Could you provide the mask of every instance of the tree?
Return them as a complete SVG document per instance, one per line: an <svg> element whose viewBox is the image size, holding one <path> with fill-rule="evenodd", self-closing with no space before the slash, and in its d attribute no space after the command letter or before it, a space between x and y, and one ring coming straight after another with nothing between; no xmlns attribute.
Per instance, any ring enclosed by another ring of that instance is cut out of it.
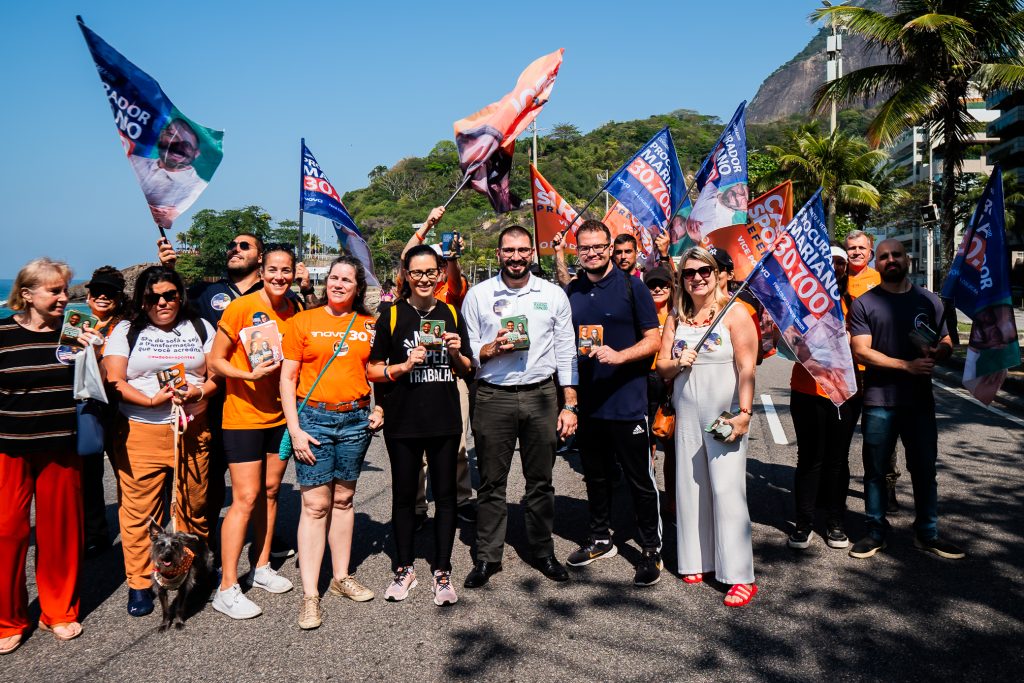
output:
<svg viewBox="0 0 1024 683"><path fill-rule="evenodd" d="M784 147L770 145L766 148L777 157L780 171L788 173L793 181L795 191L808 198L820 185L826 209L829 237L835 236L835 219L840 203L844 208L859 207L878 208L881 193L869 182L876 168L888 160L888 154L881 150L871 150L866 143L837 130L829 135L820 135L810 130L792 134L789 144Z"/></svg>
<svg viewBox="0 0 1024 683"><path fill-rule="evenodd" d="M260 207L254 205L239 209L233 209L221 211L206 209L197 212L193 217L191 226L180 236L185 238L189 244L197 248L196 262L197 270L203 277L223 275L225 264L225 249L229 242L238 234L243 232L253 234L266 242L271 236L271 216Z"/></svg>
<svg viewBox="0 0 1024 683"><path fill-rule="evenodd" d="M862 7L834 6L817 10L810 16L843 25L849 32L863 37L869 47L887 52L891 62L858 69L818 88L814 106L820 113L829 102L845 103L866 98L886 97L866 130L872 146L889 143L909 126L927 125L944 140L941 192L941 228L944 271L952 261L956 220L956 181L961 172L966 149L973 141L974 120L967 108L967 98L972 84L977 84L983 91L1024 86L1024 15L1021 0L894 0L895 12L890 15Z"/></svg>

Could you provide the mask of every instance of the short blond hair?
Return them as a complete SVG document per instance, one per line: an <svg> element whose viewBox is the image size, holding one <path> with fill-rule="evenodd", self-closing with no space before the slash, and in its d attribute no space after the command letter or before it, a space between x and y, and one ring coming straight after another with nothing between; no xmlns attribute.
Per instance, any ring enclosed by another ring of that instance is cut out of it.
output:
<svg viewBox="0 0 1024 683"><path fill-rule="evenodd" d="M63 280L67 286L72 277L72 270L65 262L53 260L47 257L41 257L31 261L20 269L13 283L7 307L15 311L24 311L28 306L22 294L22 289L32 289L44 284L55 276Z"/></svg>

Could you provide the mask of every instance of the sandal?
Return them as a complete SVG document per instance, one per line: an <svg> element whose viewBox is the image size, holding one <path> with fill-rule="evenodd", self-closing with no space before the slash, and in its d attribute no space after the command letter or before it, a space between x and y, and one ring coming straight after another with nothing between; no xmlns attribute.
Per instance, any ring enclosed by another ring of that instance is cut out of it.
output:
<svg viewBox="0 0 1024 683"><path fill-rule="evenodd" d="M38 626L40 631L52 633L57 640L62 641L68 641L79 637L83 631L81 624L77 621L69 622L63 622L52 625L47 625L40 620Z"/></svg>
<svg viewBox="0 0 1024 683"><path fill-rule="evenodd" d="M18 633L4 638L0 638L0 655L8 654L16 650L21 644L23 637L23 633Z"/></svg>
<svg viewBox="0 0 1024 683"><path fill-rule="evenodd" d="M703 582L703 574L697 573L699 574L688 574L683 576L682 579L683 582L689 584L698 584Z"/></svg>
<svg viewBox="0 0 1024 683"><path fill-rule="evenodd" d="M727 593L723 603L729 607L742 607L750 603L753 598L758 592L758 588L756 584L734 584ZM730 602L729 598L740 598L740 602Z"/></svg>

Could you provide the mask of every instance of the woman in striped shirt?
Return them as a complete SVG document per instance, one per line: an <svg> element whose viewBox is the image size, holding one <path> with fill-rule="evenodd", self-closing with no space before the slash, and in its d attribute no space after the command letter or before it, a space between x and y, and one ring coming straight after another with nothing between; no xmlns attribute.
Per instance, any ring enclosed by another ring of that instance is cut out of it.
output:
<svg viewBox="0 0 1024 683"><path fill-rule="evenodd" d="M0 501L0 589L0 655L16 650L29 627L26 570L32 498L36 498L36 576L41 611L40 630L51 632L61 641L80 636L78 578L82 548L83 523L80 463L75 443L76 413L72 391L73 367L60 362L56 355L72 271L66 264L41 257L24 266L15 278L8 305L16 313L0 320ZM78 340L89 345L98 335L86 329Z"/></svg>

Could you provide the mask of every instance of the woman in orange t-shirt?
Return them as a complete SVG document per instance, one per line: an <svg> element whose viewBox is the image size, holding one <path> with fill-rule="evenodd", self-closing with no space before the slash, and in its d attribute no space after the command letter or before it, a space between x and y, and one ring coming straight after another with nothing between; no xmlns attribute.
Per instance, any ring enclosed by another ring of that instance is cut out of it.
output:
<svg viewBox="0 0 1024 683"><path fill-rule="evenodd" d="M301 489L302 504L298 532L298 553L304 594L298 622L302 629L317 628L321 622L318 582L326 541L330 544L333 574L329 592L360 602L370 600L375 595L348 573L355 516L353 505L354 493L371 434L383 424L383 411L379 406L370 411L370 386L365 375L376 323L365 307L366 273L361 263L352 256L341 256L332 263L326 281L326 305L294 316L284 343L284 360L281 372L281 399L296 461L296 477ZM301 413L296 408L306 396L310 399ZM329 361L330 365L317 383L316 380ZM340 344L340 352L330 361Z"/></svg>
<svg viewBox="0 0 1024 683"><path fill-rule="evenodd" d="M254 527L252 585L272 593L283 593L292 589L291 581L277 574L270 564L271 540L276 519L278 493L287 463L277 457L285 425L279 390L281 359L281 337L287 333L287 323L299 310L299 302L288 296L295 276L295 257L290 246L278 244L265 247L261 269L263 289L233 300L221 317L211 353L211 365L217 374L227 379L223 415L223 445L231 477L232 502L221 527L222 581L213 601L213 608L235 619L252 618L262 613L262 609L240 591L238 565L250 520ZM269 359L252 366L247 350L254 340L258 343L267 340L274 351Z"/></svg>

